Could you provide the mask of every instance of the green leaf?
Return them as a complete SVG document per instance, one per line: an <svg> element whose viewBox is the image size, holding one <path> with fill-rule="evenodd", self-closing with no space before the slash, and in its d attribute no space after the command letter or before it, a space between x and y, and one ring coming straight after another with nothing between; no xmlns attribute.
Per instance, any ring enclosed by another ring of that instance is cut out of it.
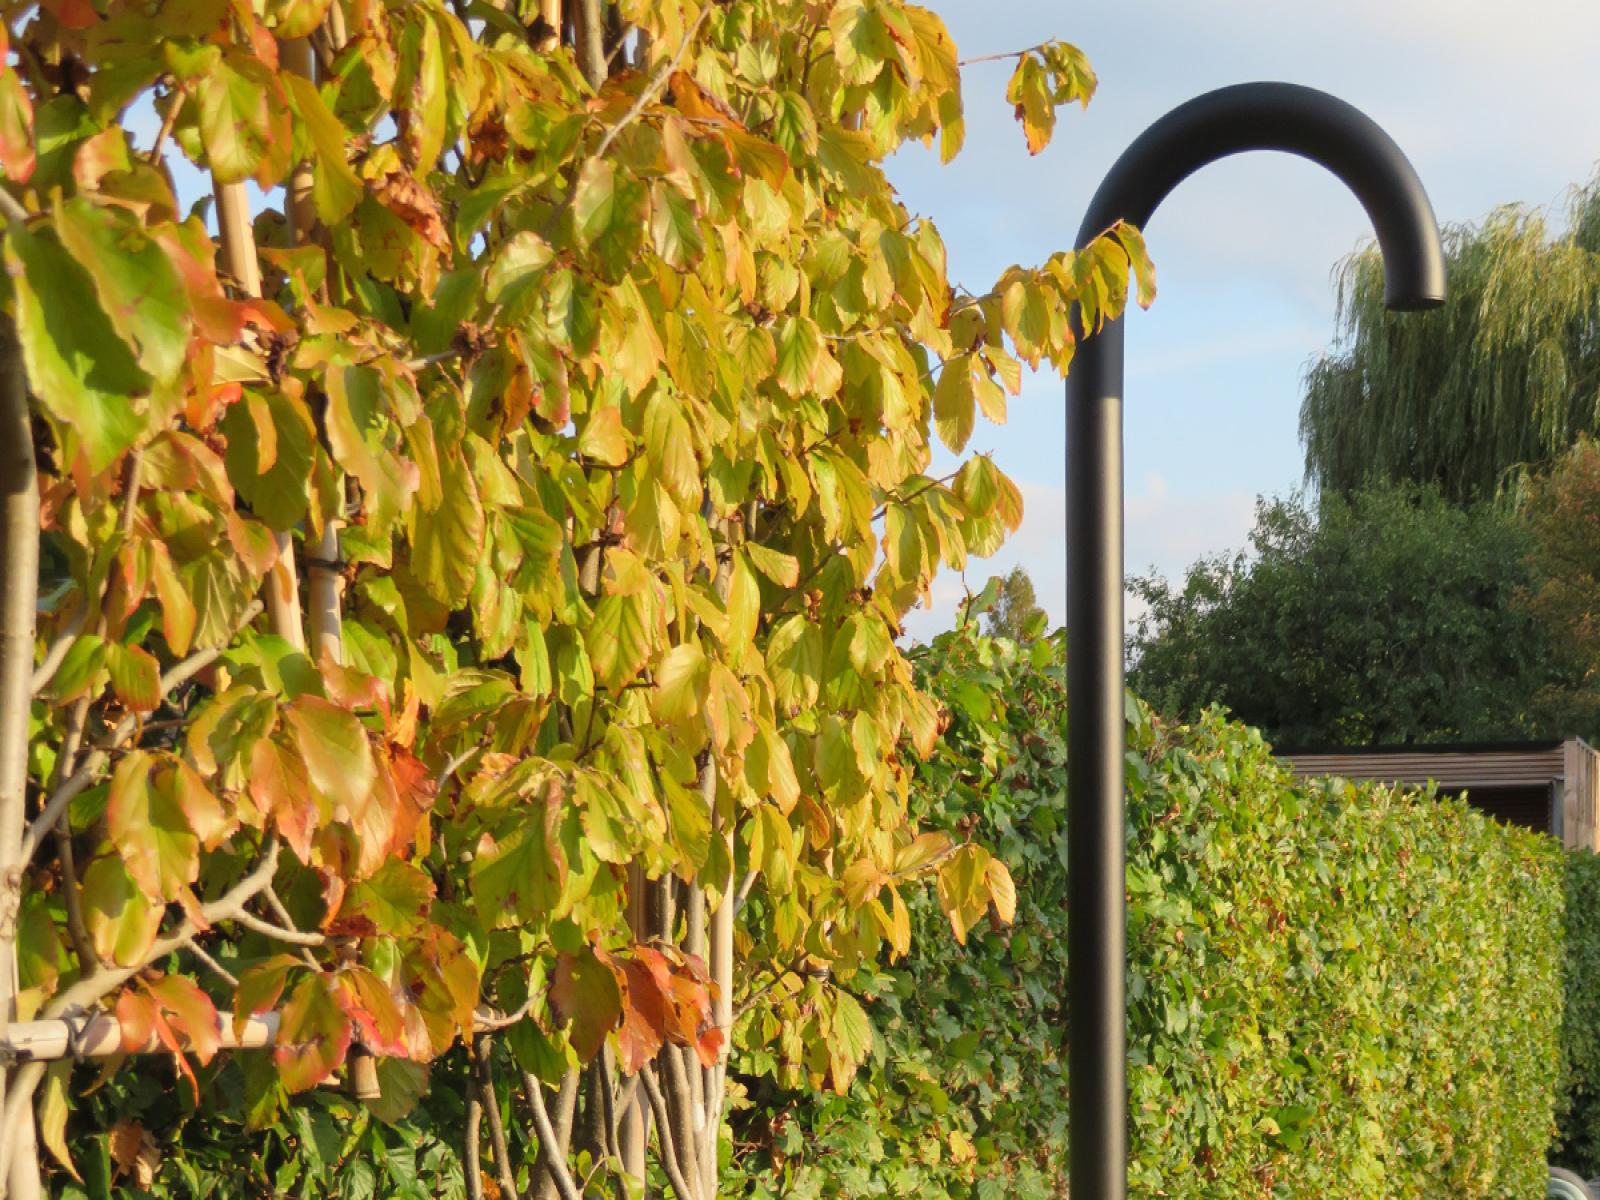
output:
<svg viewBox="0 0 1600 1200"><path fill-rule="evenodd" d="M284 708L284 717L304 761L310 781L321 794L356 818L365 810L374 789L376 770L366 730L354 715L316 696L302 694Z"/></svg>
<svg viewBox="0 0 1600 1200"><path fill-rule="evenodd" d="M218 183L231 185L253 177L263 189L274 187L288 170L292 153L292 131L284 93L277 77L258 59L240 54L225 54L190 89L197 108L199 130L208 163Z"/></svg>
<svg viewBox="0 0 1600 1200"><path fill-rule="evenodd" d="M105 854L93 860L83 874L81 892L85 923L96 952L103 960L123 966L140 966L160 929L162 906L151 902L129 873L120 854Z"/></svg>
<svg viewBox="0 0 1600 1200"><path fill-rule="evenodd" d="M412 507L410 516L411 570L434 599L456 607L468 598L483 544L485 525L477 484L462 455L453 451L440 457L441 503L431 512L418 505Z"/></svg>
<svg viewBox="0 0 1600 1200"><path fill-rule="evenodd" d="M221 426L227 441L225 459L229 480L251 507L252 512L274 530L283 531L293 528L306 516L309 500L309 485L316 442L316 426L303 401L276 389L264 393L246 392L242 400L226 409Z"/></svg>
<svg viewBox="0 0 1600 1200"><path fill-rule="evenodd" d="M37 1105L39 1137L60 1165L75 1179L82 1183L82 1178L72 1160L65 1138L67 1119L69 1114L68 1091L73 1064L70 1058L51 1063L45 1075L43 1093Z"/></svg>
<svg viewBox="0 0 1600 1200"><path fill-rule="evenodd" d="M705 654L699 642L690 642L673 647L661 658L654 672L655 685L654 712L659 721L670 722L690 719L699 711L700 694L705 684L707 662Z"/></svg>
<svg viewBox="0 0 1600 1200"><path fill-rule="evenodd" d="M780 387L792 397L797 397L811 390L822 362L824 351L822 335L815 322L805 316L787 316L780 324L777 336L777 361L775 378Z"/></svg>
<svg viewBox="0 0 1600 1200"><path fill-rule="evenodd" d="M401 859L388 859L372 877L357 884L351 890L340 915L369 919L380 935L398 935L411 932L425 920L435 894L434 881L421 869Z"/></svg>
<svg viewBox="0 0 1600 1200"><path fill-rule="evenodd" d="M291 71L283 75L291 99L311 140L313 151L313 201L319 220L330 226L346 218L361 199L365 187L348 162L348 135L344 126L325 104L315 84L310 80Z"/></svg>
<svg viewBox="0 0 1600 1200"><path fill-rule="evenodd" d="M843 0L832 8L828 21L833 38L835 58L842 80L849 85L866 85L876 79L894 50L888 27L875 5L863 0Z"/></svg>
<svg viewBox="0 0 1600 1200"><path fill-rule="evenodd" d="M799 562L794 556L754 542L747 542L742 547L752 563L772 582L783 588L795 588L799 581Z"/></svg>
<svg viewBox="0 0 1600 1200"><path fill-rule="evenodd" d="M649 656L654 640L647 595L642 593L635 595L613 595L604 597L598 605L586 636L588 656L600 684L614 693L618 692L636 677Z"/></svg>
<svg viewBox="0 0 1600 1200"><path fill-rule="evenodd" d="M952 453L962 453L975 427L976 398L973 385L974 356L965 354L946 361L935 389L933 400L936 428L940 438Z"/></svg>
<svg viewBox="0 0 1600 1200"><path fill-rule="evenodd" d="M616 168L609 159L591 158L584 163L578 176L573 197L573 215L575 232L579 246L589 248L610 230L616 208L617 190Z"/></svg>
<svg viewBox="0 0 1600 1200"><path fill-rule="evenodd" d="M108 835L123 859L131 876L148 895L168 902L176 897L184 886L197 879L199 860L199 840L172 790L155 785L156 760L146 751L133 751L120 761L112 778L106 814Z"/></svg>
<svg viewBox="0 0 1600 1200"><path fill-rule="evenodd" d="M513 918L525 921L560 919L578 897L563 894L568 874L565 857L556 839L555 823L559 820L558 802L547 801L490 851L479 850L471 867L471 893L480 917L493 927L507 923Z"/></svg>
<svg viewBox="0 0 1600 1200"><path fill-rule="evenodd" d="M18 333L31 390L60 422L69 427L80 441L92 472L102 471L134 443L145 427L144 402L134 399L148 389L150 381L95 299L94 281L58 243L14 223L5 237L7 262L16 287Z"/></svg>
<svg viewBox="0 0 1600 1200"><path fill-rule="evenodd" d="M692 269L699 261L704 251L704 242L699 214L693 202L674 187L658 181L651 188L651 236L657 253L673 270L684 271Z"/></svg>
<svg viewBox="0 0 1600 1200"><path fill-rule="evenodd" d="M766 654L768 667L780 704L791 710L806 708L815 703L820 690L824 656L824 649L821 631L803 616L797 615L787 619L775 629L768 643Z"/></svg>
<svg viewBox="0 0 1600 1200"><path fill-rule="evenodd" d="M55 227L64 247L93 280L99 302L123 341L136 350L141 368L156 380L170 384L185 365L191 328L189 309L183 284L166 251L147 237L140 223L123 210L97 206L80 197L58 204Z"/></svg>
<svg viewBox="0 0 1600 1200"><path fill-rule="evenodd" d="M160 672L158 661L143 648L108 642L105 647L107 667L114 693L126 706L135 711L148 712L156 708L161 700L159 681Z"/></svg>

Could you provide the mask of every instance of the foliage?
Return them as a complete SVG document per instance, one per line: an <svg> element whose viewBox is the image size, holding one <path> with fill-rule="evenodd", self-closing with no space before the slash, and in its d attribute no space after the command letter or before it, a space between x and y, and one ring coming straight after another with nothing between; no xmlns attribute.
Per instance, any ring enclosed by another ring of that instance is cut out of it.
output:
<svg viewBox="0 0 1600 1200"><path fill-rule="evenodd" d="M1549 838L1496 824L1459 801L1338 781L1299 782L1274 761L1259 734L1206 711L1193 726L1167 725L1133 702L1128 727L1131 1147L1130 1194L1181 1198L1307 1196L1447 1200L1538 1194L1557 1087L1562 980L1563 851ZM918 955L866 984L880 1039L846 1101L763 1094L741 1129L748 1196L1050 1196L1065 1186L1066 1085L1059 1008L1066 991L1063 646L1059 636L1025 647L981 637L971 625L941 637L918 663L952 717L939 752L919 769L914 805L933 823L973 832L1007 862L1017 883L1016 923L974 927L965 944L924 938ZM918 934L942 918L927 903L914 902Z"/></svg>
<svg viewBox="0 0 1600 1200"><path fill-rule="evenodd" d="M1548 630L1562 653L1571 659L1580 677L1552 694L1551 703L1587 715L1580 727L1589 731L1600 726L1593 715L1597 704L1596 685L1600 683L1600 614L1596 613L1595 598L1600 595L1600 539L1594 535L1600 526L1600 446L1584 435L1544 472L1525 481L1519 513L1531 536L1538 574L1525 599L1526 609Z"/></svg>
<svg viewBox="0 0 1600 1200"><path fill-rule="evenodd" d="M1600 910L1600 857L1588 851L1575 851L1568 858L1565 895L1566 989L1560 1029L1566 1079L1557 1106L1559 1136L1551 1152L1551 1161L1574 1168L1587 1179L1600 1175L1600 988L1594 985L1600 977L1600 924L1594 917Z"/></svg>
<svg viewBox="0 0 1600 1200"><path fill-rule="evenodd" d="M1043 633L1048 621L1047 615L1037 602L1034 586L1026 570L1018 566L1005 576L997 579L998 589L993 604L984 615L986 630L991 637L1006 638L1019 642L1031 641Z"/></svg>
<svg viewBox="0 0 1600 1200"><path fill-rule="evenodd" d="M1477 226L1455 226L1444 231L1450 288L1441 310L1397 318L1384 310L1381 259L1373 246L1347 260L1338 281L1342 346L1310 367L1300 416L1308 475L1324 492L1349 492L1370 481L1404 481L1437 487L1453 502L1492 498L1515 483L1520 473L1547 465L1581 435L1600 431L1600 350L1600 183L1600 177L1573 192L1564 228L1553 230L1542 213L1515 206L1498 209Z"/></svg>
<svg viewBox="0 0 1600 1200"><path fill-rule="evenodd" d="M1215 702L1281 745L1374 744L1565 735L1584 731L1586 712L1555 702L1575 674L1544 628L1517 600L1536 580L1531 541L1512 513L1491 504L1453 507L1434 489L1376 486L1350 496L1327 495L1315 509L1299 498L1259 503L1249 553L1199 560L1179 586L1153 576L1135 580L1133 591L1148 605L1132 639L1130 685L1162 713L1190 719Z"/></svg>
<svg viewBox="0 0 1600 1200"><path fill-rule="evenodd" d="M684 1198L714 1192L729 1039L783 1086L846 1089L873 1041L852 981L910 946L908 896L929 879L958 927L1009 895L1005 868L969 839L921 833L906 808L910 762L935 746L939 713L893 639L939 567L992 552L1021 519L1020 493L986 457L969 459L950 483L927 478L932 433L961 454L979 413L1000 421L1025 363L1069 366L1074 302L1093 324L1154 289L1138 232L1125 227L974 292L952 286L938 229L897 201L880 167L906 141L935 139L948 160L963 138L957 52L937 15L899 0L525 4L458 9L438 3L47 3L20 13L0 83L8 300L35 404L44 550L20 938L24 1016L114 1011L127 1049L166 1048L185 1081L168 1102L213 1103L219 1013L278 1015L276 1048L225 1068L252 1127L308 1110L290 1099L343 1077L352 1045L372 1052L385 1096L414 1099L429 1063L474 1037L463 1170L476 1188L482 1119L501 1189L644 1180L643 1112L679 1136L650 1166ZM1095 80L1078 52L1056 43L1019 53L1010 92L1032 149L1048 138L1056 104L1088 100ZM42 1082L41 1135L71 1173L63 1129L88 1135L65 1074L30 1062L8 1084L8 1131ZM174 168L210 173L219 237L173 193ZM502 1149L501 1097L520 1088L519 1116ZM554 1140L529 1134L542 1106L557 1107ZM246 179L276 203L249 218Z"/></svg>

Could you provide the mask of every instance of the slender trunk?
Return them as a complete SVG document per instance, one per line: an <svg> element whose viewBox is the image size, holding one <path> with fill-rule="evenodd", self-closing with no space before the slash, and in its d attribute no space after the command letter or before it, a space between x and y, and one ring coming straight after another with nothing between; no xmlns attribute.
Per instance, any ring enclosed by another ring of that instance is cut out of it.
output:
<svg viewBox="0 0 1600 1200"><path fill-rule="evenodd" d="M488 1121L497 1181L503 1200L519 1200L510 1163L507 1143L492 1074L493 1041L489 1035L480 1035L475 1048L474 1073L479 1099Z"/></svg>
<svg viewBox="0 0 1600 1200"><path fill-rule="evenodd" d="M576 12L577 54L579 67L590 86L597 91L607 78L607 69L604 39L605 25L603 0L576 0Z"/></svg>
<svg viewBox="0 0 1600 1200"><path fill-rule="evenodd" d="M649 1133L649 1114L646 1097L635 1087L630 1101L619 1115L618 1137L623 1170L626 1175L643 1183L647 1180L646 1156ZM628 920L635 942L646 942L650 936L649 909L649 886L642 864L635 862L628 867Z"/></svg>
<svg viewBox="0 0 1600 1200"><path fill-rule="evenodd" d="M218 184L214 185L224 266L241 292L254 298L261 295L262 283L249 209L248 195L243 184ZM293 648L305 651L306 647L292 534L286 531L274 533L278 556L264 583L263 595L272 632L289 642Z"/></svg>
<svg viewBox="0 0 1600 1200"><path fill-rule="evenodd" d="M16 933L24 866L21 854L26 815L29 712L35 638L39 543L39 499L25 376L15 329L10 320L0 316L0 1035L16 1017L17 974ZM9 1165L3 1181L9 1200L34 1200L41 1195L37 1145L30 1108L20 1117L4 1156Z"/></svg>

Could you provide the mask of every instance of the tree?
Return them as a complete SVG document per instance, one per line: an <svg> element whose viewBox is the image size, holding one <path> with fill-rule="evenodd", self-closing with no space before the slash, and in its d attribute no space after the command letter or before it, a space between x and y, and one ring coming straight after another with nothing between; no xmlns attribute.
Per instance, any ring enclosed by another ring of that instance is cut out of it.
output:
<svg viewBox="0 0 1600 1200"><path fill-rule="evenodd" d="M1017 642L1030 641L1042 634L1048 621L1047 614L1037 603L1033 584L1025 569L1019 565L999 580L994 605L985 615L986 630L990 636L1009 638Z"/></svg>
<svg viewBox="0 0 1600 1200"><path fill-rule="evenodd" d="M1517 206L1498 209L1479 226L1457 226L1444 231L1451 288L1440 311L1398 320L1384 310L1381 262L1375 246L1349 258L1340 272L1338 294L1341 347L1310 368L1300 414L1308 478L1324 491L1348 493L1369 481L1406 481L1437 487L1451 501L1491 498L1512 487L1525 472L1544 467L1582 435L1600 432L1600 410L1593 401L1600 388L1600 181L1599 177L1572 194L1565 227L1554 232L1542 213Z"/></svg>
<svg viewBox="0 0 1600 1200"><path fill-rule="evenodd" d="M1131 640L1130 686L1159 711L1189 718L1216 702L1281 745L1391 743L1531 737L1584 732L1583 714L1550 703L1550 690L1571 683L1576 675L1543 626L1518 601L1535 582L1531 539L1512 513L1492 504L1453 507L1436 490L1402 486L1361 489L1350 498L1328 495L1314 511L1300 498L1259 503L1249 552L1197 561L1179 587L1155 576L1135 580L1133 590L1149 607Z"/></svg>
<svg viewBox="0 0 1600 1200"><path fill-rule="evenodd" d="M15 14L0 80L6 319L20 354L0 354L5 512L0 681L0 1017L35 1019L80 1053L170 1052L188 1105L236 1094L257 1127L337 1079L392 1118L425 1090L431 1063L465 1093L464 1186L571 1199L593 1183L710 1196L723 1154L731 1040L791 1086L845 1088L872 1041L850 981L880 956L909 948L903 893L936 876L949 912L984 907L1005 882L974 843L955 839L931 857L904 803L908 760L932 750L940 715L893 639L939 567L993 551L1022 518L1020 493L987 458L971 458L949 482L927 478L932 433L960 455L979 412L999 421L1025 363L1070 363L1069 309L1081 296L1103 320L1154 289L1138 232L1126 227L978 290L952 287L938 230L896 200L880 163L912 138L954 156L962 139L959 61L937 16L894 0L448 5L321 0L144 5L51 0ZM64 1173L77 1088L71 1057L7 1067L0 1167L14 1197L39 1193L32 1119ZM1034 152L1049 138L1057 106L1090 98L1095 78L1075 48L1054 42L1018 53L1008 93ZM211 194L190 207L173 188L199 170Z"/></svg>
<svg viewBox="0 0 1600 1200"><path fill-rule="evenodd" d="M1531 535L1538 572L1524 601L1528 610L1551 635L1560 651L1570 659L1581 677L1563 687L1552 689L1551 703L1590 714L1582 729L1600 728L1595 715L1600 702L1600 535L1600 446L1588 437L1582 437L1546 472L1529 480L1519 514Z"/></svg>

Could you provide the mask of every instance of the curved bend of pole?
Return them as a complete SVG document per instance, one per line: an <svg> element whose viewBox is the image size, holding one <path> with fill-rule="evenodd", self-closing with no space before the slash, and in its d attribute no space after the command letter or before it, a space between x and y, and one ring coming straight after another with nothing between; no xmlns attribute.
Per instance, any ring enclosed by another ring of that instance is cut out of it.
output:
<svg viewBox="0 0 1600 1200"><path fill-rule="evenodd" d="M1441 305L1445 291L1445 264L1433 210L1413 167L1393 140L1375 123L1351 105L1315 89L1276 81L1234 85L1202 95L1172 110L1142 133L1113 165L1090 203L1077 237L1080 248L1120 219L1143 227L1166 196L1194 171L1218 159L1254 149L1288 152L1319 163L1344 182L1362 203L1376 232L1384 261L1387 306L1401 311Z"/></svg>
<svg viewBox="0 0 1600 1200"><path fill-rule="evenodd" d="M1120 317L1081 339L1067 383L1068 887L1071 1196L1076 1200L1123 1200L1126 1195L1126 1123L1125 894L1122 407L1124 337ZM1446 285L1443 252L1430 203L1410 164L1392 140L1358 110L1321 92L1282 83L1256 83L1221 89L1193 100L1156 122L1118 159L1091 203L1078 238L1080 248L1120 219L1143 226L1169 191L1206 163L1246 150L1284 150L1320 163L1345 182L1363 203L1375 229L1384 260L1387 304L1396 309L1428 308L1442 303Z"/></svg>

